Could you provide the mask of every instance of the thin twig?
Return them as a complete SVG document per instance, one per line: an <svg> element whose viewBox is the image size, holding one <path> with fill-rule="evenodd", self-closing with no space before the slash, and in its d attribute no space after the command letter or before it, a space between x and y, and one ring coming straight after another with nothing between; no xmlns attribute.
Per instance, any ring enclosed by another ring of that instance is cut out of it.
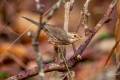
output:
<svg viewBox="0 0 120 80"><path fill-rule="evenodd" d="M118 45L119 45L120 41L117 41L112 49L105 62L104 67L106 67L111 57L115 50Z"/></svg>
<svg viewBox="0 0 120 80"><path fill-rule="evenodd" d="M88 7L90 3L91 0L86 0L86 1L83 8L83 23L82 21L85 31L85 35L88 36L88 33L87 33L89 30L89 26L88 28L89 24L88 26L89 20L88 19L90 15L89 10L88 12Z"/></svg>
<svg viewBox="0 0 120 80"><path fill-rule="evenodd" d="M66 54L66 46L63 45L62 48L63 46L63 50L61 47L61 53L62 51L61 55L64 62L66 68L68 72L68 76L69 76L68 80L72 80L72 76L68 65L67 62L66 57L63 55Z"/></svg>
<svg viewBox="0 0 120 80"><path fill-rule="evenodd" d="M69 1L65 3L65 9L64 22L64 29L67 33L68 31L69 22L70 12L70 2Z"/></svg>
<svg viewBox="0 0 120 80"><path fill-rule="evenodd" d="M66 2L64 8L65 6L65 10L64 21L64 29L67 33L69 31L68 28L69 30L68 25L69 27L70 14L71 10L72 11L74 3L74 0L69 0L71 1Z"/></svg>
<svg viewBox="0 0 120 80"><path fill-rule="evenodd" d="M83 8L83 24L86 30L88 27L88 18L90 14L88 10L88 7L91 0L86 0L86 1Z"/></svg>
<svg viewBox="0 0 120 80"><path fill-rule="evenodd" d="M45 23L49 22L47 21L51 19L54 14L60 7L63 2L64 4L64 0L59 0L52 6L53 7L49 9L42 15L45 16L46 18L47 19L43 22ZM46 17L46 16L47 16L48 17Z"/></svg>
<svg viewBox="0 0 120 80"><path fill-rule="evenodd" d="M36 33L33 37L32 42L34 50L36 54L36 60L39 68L38 71L39 69L39 73L40 79L38 80L44 80L44 70L43 63L42 56L39 49L39 35L42 29L42 17L43 13L41 11L41 5L40 0L35 0L36 2L36 7L40 14L39 19L39 24L38 29Z"/></svg>

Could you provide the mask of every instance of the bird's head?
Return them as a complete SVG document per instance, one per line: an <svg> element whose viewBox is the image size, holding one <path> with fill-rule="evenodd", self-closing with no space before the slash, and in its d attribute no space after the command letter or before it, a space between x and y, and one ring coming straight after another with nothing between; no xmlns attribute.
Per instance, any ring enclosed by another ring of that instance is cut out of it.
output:
<svg viewBox="0 0 120 80"><path fill-rule="evenodd" d="M74 43L74 42L82 40L82 36L79 35L75 33L68 33L68 38L70 42L70 43Z"/></svg>

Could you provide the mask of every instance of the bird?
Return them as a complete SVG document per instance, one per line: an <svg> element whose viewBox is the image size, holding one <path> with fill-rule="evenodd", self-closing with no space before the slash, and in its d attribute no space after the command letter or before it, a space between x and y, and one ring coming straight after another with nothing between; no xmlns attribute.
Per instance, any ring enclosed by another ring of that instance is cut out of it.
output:
<svg viewBox="0 0 120 80"><path fill-rule="evenodd" d="M67 32L63 29L57 27L53 27L53 25L47 24L43 24L42 26L38 26L40 25L39 22L37 22L33 20L26 17L21 17L31 22L39 27L42 27L42 30L47 33L48 37L48 39L49 43L53 44L55 52L57 53L57 57L55 58L55 62L58 63L63 62L64 61L66 66L67 66L66 59L65 60L65 55L66 51L65 46L68 45L72 44L77 41L81 41L82 37L83 36L81 36L76 33Z"/></svg>
<svg viewBox="0 0 120 80"><path fill-rule="evenodd" d="M47 33L48 37L48 41L52 44L57 45L68 45L74 43L74 42L82 40L82 36L81 36L76 33L67 32L63 29L56 27L52 27L54 26L49 24L45 24L41 27L43 27L43 31ZM33 20L26 17L21 17L29 21L38 26L39 26L39 22L37 22Z"/></svg>

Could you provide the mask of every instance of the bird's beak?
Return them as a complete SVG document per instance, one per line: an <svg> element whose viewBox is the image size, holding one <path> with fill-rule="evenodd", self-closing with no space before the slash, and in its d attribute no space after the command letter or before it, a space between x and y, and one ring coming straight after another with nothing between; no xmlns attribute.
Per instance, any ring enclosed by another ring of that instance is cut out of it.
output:
<svg viewBox="0 0 120 80"><path fill-rule="evenodd" d="M83 35L82 37L80 34L78 39L81 40L83 39Z"/></svg>

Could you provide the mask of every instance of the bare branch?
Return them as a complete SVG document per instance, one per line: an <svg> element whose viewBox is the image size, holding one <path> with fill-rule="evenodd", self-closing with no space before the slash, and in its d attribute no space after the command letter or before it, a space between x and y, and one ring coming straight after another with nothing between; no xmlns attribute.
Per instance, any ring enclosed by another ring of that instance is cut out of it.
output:
<svg viewBox="0 0 120 80"><path fill-rule="evenodd" d="M87 33L89 30L89 26L88 28L89 24L88 26L89 20L88 19L90 15L89 11L88 10L89 7L88 7L90 3L91 0L86 0L86 1L83 8L83 22L82 22L84 26L85 30L85 35L88 36L88 33Z"/></svg>
<svg viewBox="0 0 120 80"><path fill-rule="evenodd" d="M71 0L67 2L66 1L64 8L65 6L65 10L64 21L64 29L67 33L69 31L68 28L69 30L68 25L69 27L70 14L71 11L73 7L74 1L75 0Z"/></svg>
<svg viewBox="0 0 120 80"><path fill-rule="evenodd" d="M20 80L25 79L29 77L34 76L38 74L38 67L36 67L30 70L26 70L19 73L18 74L11 77L5 80Z"/></svg>
<svg viewBox="0 0 120 80"><path fill-rule="evenodd" d="M106 23L107 20L109 20L109 17L113 10L113 9L115 6L117 2L117 0L116 1L112 1L112 2L109 6L106 12L103 17L97 24L93 29L91 35L89 35L85 42L81 45L80 46L77 51L75 55L71 57L68 61L70 65L70 66L74 66L77 61L78 63L79 59L77 58L80 54L82 56L83 51L84 51L94 36L102 27L104 23Z"/></svg>
<svg viewBox="0 0 120 80"><path fill-rule="evenodd" d="M117 41L111 51L107 58L105 63L104 66L105 67L106 67L111 57L115 50L118 45L119 45L120 41Z"/></svg>
<svg viewBox="0 0 120 80"><path fill-rule="evenodd" d="M67 33L68 31L69 22L70 12L70 2L69 1L65 3L65 9L64 22L64 29Z"/></svg>
<svg viewBox="0 0 120 80"><path fill-rule="evenodd" d="M47 10L49 11L46 11L43 15L43 16L47 16L46 19L45 23L49 22L47 21L51 19L54 14L60 7L63 2L64 4L64 0L59 0L52 6L53 7Z"/></svg>
<svg viewBox="0 0 120 80"><path fill-rule="evenodd" d="M42 11L41 13L41 5L40 0L35 0L36 2L36 7L40 14L39 19L39 24L38 29L36 33L33 37L32 42L34 50L36 53L36 60L39 68L38 71L39 69L39 73L40 79L38 80L44 80L44 70L43 63L42 56L39 49L39 35L42 29L42 19L43 15L42 17L43 13Z"/></svg>

